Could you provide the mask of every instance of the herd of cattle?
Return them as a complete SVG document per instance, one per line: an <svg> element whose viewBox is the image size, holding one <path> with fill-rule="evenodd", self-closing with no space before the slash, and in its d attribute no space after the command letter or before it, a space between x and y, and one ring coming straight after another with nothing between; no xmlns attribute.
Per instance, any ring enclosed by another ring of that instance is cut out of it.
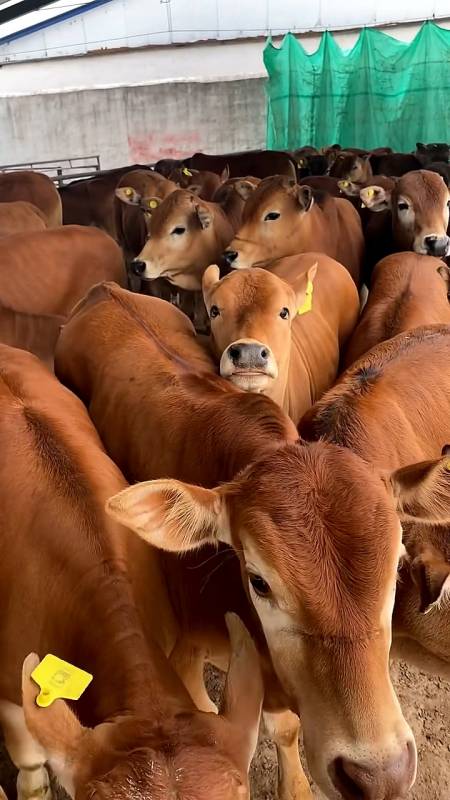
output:
<svg viewBox="0 0 450 800"><path fill-rule="evenodd" d="M114 170L57 189L47 176L32 172L0 173L0 417L1 622L0 723L10 757L18 769L18 800L50 800L47 762L68 794L77 800L232 800L249 798L248 770L256 745L261 715L278 751L280 800L307 800L313 796L298 756L299 716L309 770L328 800L396 800L407 796L416 776L416 747L389 678L389 652L447 679L450 675L450 385L444 366L450 358L448 145L418 145L416 153L304 148L291 154L265 151L193 158ZM38 706L33 670L48 652L92 673L93 682L75 704L59 699L45 708ZM220 713L207 695L203 676L206 661L228 673Z"/></svg>

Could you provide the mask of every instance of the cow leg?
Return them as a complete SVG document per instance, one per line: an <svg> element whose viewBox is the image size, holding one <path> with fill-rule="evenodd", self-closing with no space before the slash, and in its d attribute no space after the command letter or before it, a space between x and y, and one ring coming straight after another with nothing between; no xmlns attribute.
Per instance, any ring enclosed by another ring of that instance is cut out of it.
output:
<svg viewBox="0 0 450 800"><path fill-rule="evenodd" d="M278 761L278 794L279 800L312 800L313 796L309 783L304 773L299 754L298 741L300 722L298 717L292 712L288 710L283 712L263 712L264 725L268 734L276 746Z"/></svg>
<svg viewBox="0 0 450 800"><path fill-rule="evenodd" d="M6 748L12 761L19 771L17 782L17 800L51 800L52 796L49 781L49 777L45 767L46 755L42 747L36 742L27 729L22 707L6 701L0 701L0 721L4 735Z"/></svg>
<svg viewBox="0 0 450 800"><path fill-rule="evenodd" d="M170 656L170 662L184 684L197 708L201 711L217 713L217 707L210 698L207 692L204 679L204 669L206 658L206 654L202 649L183 639L178 641Z"/></svg>

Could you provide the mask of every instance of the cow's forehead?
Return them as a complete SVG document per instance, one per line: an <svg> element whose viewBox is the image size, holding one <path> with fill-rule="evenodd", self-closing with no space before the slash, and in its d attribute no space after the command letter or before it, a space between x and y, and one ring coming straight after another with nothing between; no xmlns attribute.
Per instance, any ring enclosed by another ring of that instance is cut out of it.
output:
<svg viewBox="0 0 450 800"><path fill-rule="evenodd" d="M213 290L211 297L216 301L225 303L236 310L244 305L251 305L253 311L277 304L280 298L288 299L292 291L286 283L269 272L259 268L258 267L237 270L225 277Z"/></svg>

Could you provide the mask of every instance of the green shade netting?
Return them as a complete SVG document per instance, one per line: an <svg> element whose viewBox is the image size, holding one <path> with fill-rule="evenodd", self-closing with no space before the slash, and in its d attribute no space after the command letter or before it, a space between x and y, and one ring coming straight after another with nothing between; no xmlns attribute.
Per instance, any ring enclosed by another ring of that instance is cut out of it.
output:
<svg viewBox="0 0 450 800"><path fill-rule="evenodd" d="M344 147L353 146L370 149L387 145L399 151L412 151L417 142L446 142L450 137L450 31L426 21L410 44L400 42L378 30L364 28L351 51L343 51L328 31L323 34L318 50L309 55L292 34L286 35L280 48L276 48L269 39L264 50L264 61L269 77L267 85L267 148L293 150L302 145L321 147L337 143Z"/></svg>

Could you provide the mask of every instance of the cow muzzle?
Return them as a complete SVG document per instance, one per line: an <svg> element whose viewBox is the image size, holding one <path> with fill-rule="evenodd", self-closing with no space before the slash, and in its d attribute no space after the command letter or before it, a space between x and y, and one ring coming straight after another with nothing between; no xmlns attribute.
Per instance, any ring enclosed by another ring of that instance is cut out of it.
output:
<svg viewBox="0 0 450 800"><path fill-rule="evenodd" d="M245 391L258 392L264 392L271 383L278 375L278 370L276 360L269 346L257 340L249 339L243 339L232 342L224 351L220 361L220 374Z"/></svg>
<svg viewBox="0 0 450 800"><path fill-rule="evenodd" d="M146 269L146 263L143 261L137 260L133 260L130 265L132 273L138 277L142 277Z"/></svg>
<svg viewBox="0 0 450 800"><path fill-rule="evenodd" d="M366 761L354 761L349 758L341 757L334 760L329 771L334 786L345 800L397 800L406 796L414 781L416 770L416 749L413 739L407 742L395 757L377 764Z"/></svg>
<svg viewBox="0 0 450 800"><path fill-rule="evenodd" d="M420 253L438 257L444 257L448 255L450 250L450 238L446 235L440 236L436 234L431 234L423 237L423 250L421 247Z"/></svg>

